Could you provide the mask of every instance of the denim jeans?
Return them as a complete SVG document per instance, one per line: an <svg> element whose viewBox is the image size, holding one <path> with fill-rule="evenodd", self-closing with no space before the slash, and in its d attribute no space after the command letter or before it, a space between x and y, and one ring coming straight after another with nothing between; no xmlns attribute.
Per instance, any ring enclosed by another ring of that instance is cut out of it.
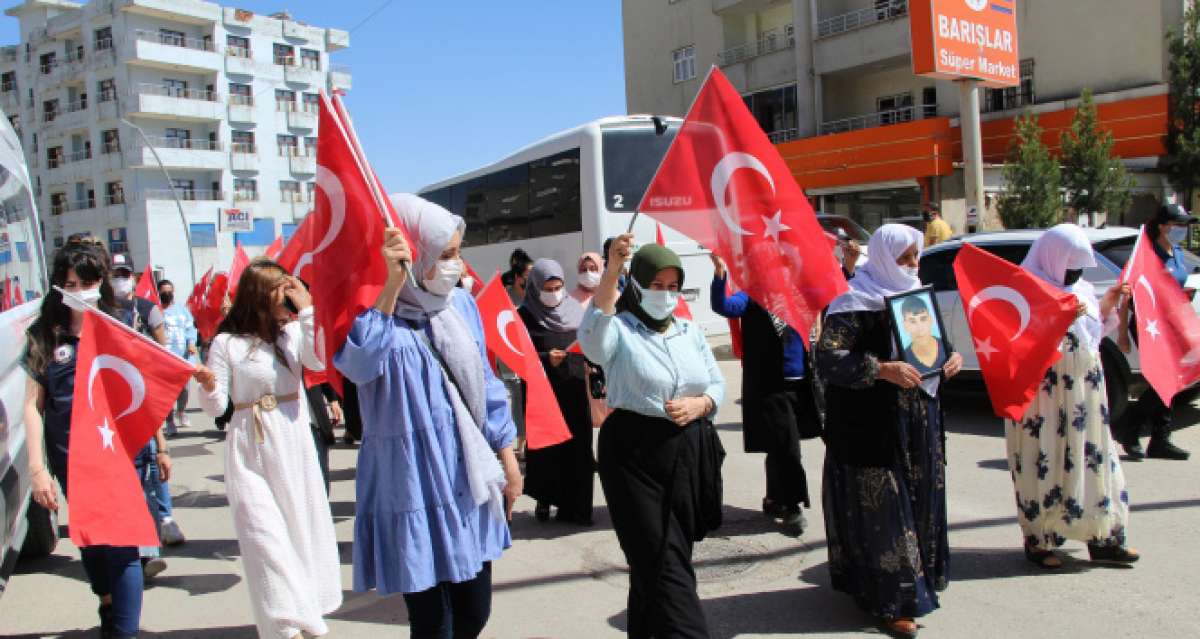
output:
<svg viewBox="0 0 1200 639"><path fill-rule="evenodd" d="M160 475L159 468L156 462L157 446L156 441L152 438L143 448L135 459L135 467L141 481L148 510L154 519L156 530L160 530L162 517L159 505L159 491L166 485L159 480ZM140 547L140 556L144 558L155 558L160 556L160 550L158 546Z"/></svg>

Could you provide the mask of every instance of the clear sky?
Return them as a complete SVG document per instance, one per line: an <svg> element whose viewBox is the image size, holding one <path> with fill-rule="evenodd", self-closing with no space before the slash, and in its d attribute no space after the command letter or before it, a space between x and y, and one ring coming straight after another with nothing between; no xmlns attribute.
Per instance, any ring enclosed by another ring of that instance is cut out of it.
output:
<svg viewBox="0 0 1200 639"><path fill-rule="evenodd" d="M351 66L352 86L345 99L365 151L389 191L410 190L483 165L552 133L596 118L625 113L620 3L614 0L238 0L220 3L265 14L287 9L296 20L319 26L351 30L350 47L332 55L332 63ZM16 43L18 36L16 19L0 15L0 44ZM18 4L10 0L3 7Z"/></svg>

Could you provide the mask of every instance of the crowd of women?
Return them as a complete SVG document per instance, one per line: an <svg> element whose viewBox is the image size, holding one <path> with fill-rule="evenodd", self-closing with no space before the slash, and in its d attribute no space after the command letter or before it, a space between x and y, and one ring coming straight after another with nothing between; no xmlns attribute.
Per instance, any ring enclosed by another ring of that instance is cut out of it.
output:
<svg viewBox="0 0 1200 639"><path fill-rule="evenodd" d="M524 492L536 500L535 517L592 526L594 475L598 473L613 528L629 565L628 634L634 637L708 637L692 562L693 545L720 523L720 446L712 422L725 396L725 381L702 330L674 314L686 275L678 255L657 243L635 248L629 233L578 259L576 288L568 292L562 264L515 253L506 283L537 349L572 437L564 443L528 453L523 477L514 448L517 438L506 389L489 364L479 309L461 285L463 219L412 194L391 199L419 251L414 252L398 230L388 230L379 247L388 266L388 279L373 306L358 315L333 364L355 388L364 426L357 464L353 557L353 590L403 594L413 637L476 637L490 618L493 564L512 543L508 524L515 499ZM903 358L887 322L885 299L922 287L916 270L924 238L911 227L887 223L871 236L862 267L857 245L843 240L838 247L850 289L827 308L814 344L744 294L727 293L725 266L716 258L710 300L718 314L739 318L744 326L743 426L746 451L766 453L763 511L792 536L803 532L810 495L800 452L801 440L822 436L827 448L821 487L831 581L895 636L916 636L917 618L935 610L949 581L945 429L939 387L961 369L962 357L952 352L937 375L923 375ZM312 300L304 285L270 260L258 259L247 268L196 378L204 411L228 420L225 482L258 631L262 637L318 636L329 632L325 620L342 602L338 548L304 394L306 372L323 370L315 351ZM1078 299L1078 318L1062 338L1063 356L1051 369L1023 420L1006 422L1007 450L1025 556L1043 569L1063 565L1055 549L1070 539L1085 542L1093 561L1132 563L1139 555L1127 545L1129 504L1114 440L1109 431L1099 343L1127 311L1128 287L1116 286L1099 296L1078 274L1095 260L1081 229L1065 223L1041 234L1021 266ZM32 435L47 442L48 471L39 445L31 447L31 470L66 484L66 447L76 342L84 310L51 293L30 333L26 366L33 380L25 418ZM90 547L82 553L106 638L136 636L142 597L135 549ZM72 242L57 252L52 282L106 312L115 313L104 247ZM1160 213L1162 236L1195 220L1172 209ZM44 481L34 499L50 505L54 490Z"/></svg>

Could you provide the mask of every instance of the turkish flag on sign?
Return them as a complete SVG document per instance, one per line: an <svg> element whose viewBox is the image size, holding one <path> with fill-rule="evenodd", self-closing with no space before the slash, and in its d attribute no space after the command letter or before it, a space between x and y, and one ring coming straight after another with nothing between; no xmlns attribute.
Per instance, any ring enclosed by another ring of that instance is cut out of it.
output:
<svg viewBox="0 0 1200 639"><path fill-rule="evenodd" d="M70 495L70 536L75 545L157 546L160 540L132 461L162 423L194 370L191 365L94 310L84 314L77 355L68 457L68 491Z"/></svg>
<svg viewBox="0 0 1200 639"><path fill-rule="evenodd" d="M807 199L794 180L788 166L748 110L743 99L719 70L714 67L693 103L682 126L637 209L683 233L724 258L734 283L764 308L783 319L807 339L812 323L829 303L848 288Z"/></svg>
<svg viewBox="0 0 1200 639"><path fill-rule="evenodd" d="M528 449L538 449L565 442L571 436L537 352L498 275L484 287L477 299L488 350L526 382L527 386L525 409L526 440Z"/></svg>
<svg viewBox="0 0 1200 639"><path fill-rule="evenodd" d="M692 320L693 318L690 308L681 294L678 298L678 303L673 313L674 316L683 319ZM666 246L660 223L656 223L656 243L661 246Z"/></svg>
<svg viewBox="0 0 1200 639"><path fill-rule="evenodd" d="M1173 397L1200 377L1200 320L1179 284L1168 272L1143 232L1140 236L1128 264L1125 279L1132 287L1142 374L1168 407Z"/></svg>
<svg viewBox="0 0 1200 639"><path fill-rule="evenodd" d="M1075 295L1061 291L1029 272L968 243L964 243L954 263L954 270L982 374L996 415L1019 422L1037 393L1047 369L1061 358L1060 343L1076 316L1078 304Z"/></svg>
<svg viewBox="0 0 1200 639"><path fill-rule="evenodd" d="M158 290L152 271L151 267L148 263L135 289L135 296L148 300L161 308L161 301L159 297Z"/></svg>

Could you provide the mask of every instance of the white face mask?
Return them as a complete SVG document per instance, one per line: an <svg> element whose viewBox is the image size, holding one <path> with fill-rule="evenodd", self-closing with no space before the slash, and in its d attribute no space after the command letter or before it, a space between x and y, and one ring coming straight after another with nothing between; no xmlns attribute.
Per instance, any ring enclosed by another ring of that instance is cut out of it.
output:
<svg viewBox="0 0 1200 639"><path fill-rule="evenodd" d="M63 303L73 310L79 312L84 312L88 306L96 308L101 297L100 287L98 285L92 288L78 290L71 295L63 295ZM79 304L81 300L83 304Z"/></svg>
<svg viewBox="0 0 1200 639"><path fill-rule="evenodd" d="M598 271L582 271L578 275L578 282L581 287L591 290L597 287L602 277Z"/></svg>
<svg viewBox="0 0 1200 639"><path fill-rule="evenodd" d="M130 277L114 277L111 282L115 295L120 298L126 297L134 291L134 280Z"/></svg>
<svg viewBox="0 0 1200 639"><path fill-rule="evenodd" d="M919 271L918 267L904 266L900 266L901 270L904 274L913 279L917 279L919 275Z"/></svg>
<svg viewBox="0 0 1200 639"><path fill-rule="evenodd" d="M679 293L674 291L665 291L653 290L644 288L634 280L629 280L636 288L641 296L640 306L650 317L656 320L663 320L673 313L678 303Z"/></svg>
<svg viewBox="0 0 1200 639"><path fill-rule="evenodd" d="M461 260L456 259L440 260L436 264L434 277L423 281L424 288L431 294L443 297L449 295L461 278L463 268Z"/></svg>
<svg viewBox="0 0 1200 639"><path fill-rule="evenodd" d="M471 276L464 276L461 280L461 287L470 293L473 289L475 281Z"/></svg>
<svg viewBox="0 0 1200 639"><path fill-rule="evenodd" d="M543 291L539 291L539 298L542 304L548 308L552 308L556 307L562 303L565 297L565 291L561 288L553 292Z"/></svg>

